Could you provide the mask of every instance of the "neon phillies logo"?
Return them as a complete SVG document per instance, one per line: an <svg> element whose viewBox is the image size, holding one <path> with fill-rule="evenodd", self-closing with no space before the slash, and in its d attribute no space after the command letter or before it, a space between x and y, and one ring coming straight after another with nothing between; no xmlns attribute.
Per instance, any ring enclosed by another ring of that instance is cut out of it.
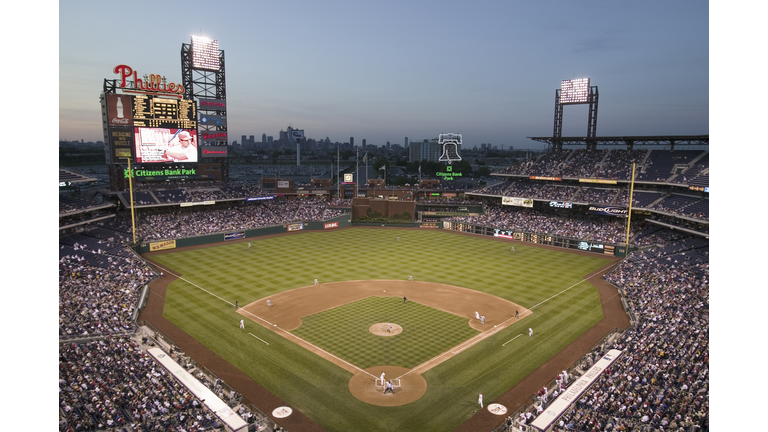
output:
<svg viewBox="0 0 768 432"><path fill-rule="evenodd" d="M114 73L121 76L120 88L126 89L127 85L127 78L133 78L133 86L132 90L124 90L125 92L145 94L164 94L182 98L184 93L185 89L182 85L174 83L166 83L165 78L158 75L152 74L147 78L145 74L145 80L138 78L138 74L130 66L124 65L119 65L114 68Z"/></svg>

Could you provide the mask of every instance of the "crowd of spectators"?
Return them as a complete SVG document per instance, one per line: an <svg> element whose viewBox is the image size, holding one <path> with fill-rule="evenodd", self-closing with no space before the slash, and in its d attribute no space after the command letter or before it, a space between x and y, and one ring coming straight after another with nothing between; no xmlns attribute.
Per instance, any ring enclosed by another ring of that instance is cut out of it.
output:
<svg viewBox="0 0 768 432"><path fill-rule="evenodd" d="M626 206L629 198L629 185L617 188L573 186L513 178L473 191L478 194L498 196L505 196L543 200L565 201L575 203ZM708 199L696 196L666 193L651 191L633 190L633 208L641 208L658 212L672 214L699 220L708 220L709 212Z"/></svg>
<svg viewBox="0 0 768 432"><path fill-rule="evenodd" d="M620 290L633 317L632 326L604 348L622 350L623 354L578 400L556 423L555 431L668 431L692 432L709 430L709 255L708 240L698 236L687 235L667 229L639 233L639 237L652 236L659 246L635 252L604 278ZM506 427L527 425L567 388L567 383L558 379L554 385L542 389L534 397L535 403L507 419ZM595 352L588 355L589 365L603 353Z"/></svg>
<svg viewBox="0 0 768 432"><path fill-rule="evenodd" d="M132 337L116 336L92 340L82 343L62 343L59 349L59 402L60 414L59 431L64 432L120 430L124 428L133 432L168 431L196 431L217 430L223 426L220 421L203 403L172 377Z"/></svg>
<svg viewBox="0 0 768 432"><path fill-rule="evenodd" d="M545 234L561 237L610 243L617 243L626 241L626 224L625 219L603 216L576 215L570 212L549 211L496 204L487 204L483 215L475 216L460 216L452 217L450 221L474 225L492 227L507 230ZM633 225L631 236L639 229Z"/></svg>
<svg viewBox="0 0 768 432"><path fill-rule="evenodd" d="M589 389L579 400L576 407L561 422L562 430L683 430L709 430L709 273L708 252L688 248L685 241L673 242L684 250L678 249L674 257L664 248L636 252L605 278L620 288L635 316L634 326L615 342L614 347L625 352L610 369L606 370L600 381ZM679 259L682 254L690 259Z"/></svg>
<svg viewBox="0 0 768 432"><path fill-rule="evenodd" d="M138 214L138 237L144 240L154 240L180 238L241 230L261 228L291 223L326 220L343 214L349 211L342 208L329 208L327 200L310 198L296 200L279 199L251 202L237 202L220 204L213 208L183 207L144 209Z"/></svg>
<svg viewBox="0 0 768 432"><path fill-rule="evenodd" d="M699 176L707 176L709 167L708 152L701 150L657 150L639 149L635 150L579 149L562 149L562 150L543 153L539 157L500 170L495 173L525 176L541 176L571 178L588 178L620 180L630 180L632 173L633 162L635 165L635 177L637 181L685 184L696 181Z"/></svg>

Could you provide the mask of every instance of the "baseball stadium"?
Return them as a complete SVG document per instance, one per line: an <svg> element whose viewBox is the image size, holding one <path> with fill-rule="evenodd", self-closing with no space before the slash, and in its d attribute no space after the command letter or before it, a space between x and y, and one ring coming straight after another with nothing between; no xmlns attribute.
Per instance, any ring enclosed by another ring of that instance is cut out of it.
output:
<svg viewBox="0 0 768 432"><path fill-rule="evenodd" d="M596 134L598 91L590 82L566 83L556 92L554 136L530 138L548 150L496 166L484 181L460 182L461 134L440 134L436 173L396 186L388 165L361 182L359 161L343 167L338 158L328 171L302 182L273 167L254 178L226 141L226 124L195 122L204 111L208 119L227 118L223 55L218 69L194 63L195 42L181 45L185 95L173 105L178 117L153 118L148 106L167 103L151 92L137 96L138 82L104 79L102 98L106 163L95 169L59 168L59 431L159 431L481 431L709 431L709 135L601 136ZM590 105L587 137L562 137L562 106L575 103ZM306 144L303 130L289 130L292 148ZM204 91L195 79L197 73L212 75Z"/></svg>

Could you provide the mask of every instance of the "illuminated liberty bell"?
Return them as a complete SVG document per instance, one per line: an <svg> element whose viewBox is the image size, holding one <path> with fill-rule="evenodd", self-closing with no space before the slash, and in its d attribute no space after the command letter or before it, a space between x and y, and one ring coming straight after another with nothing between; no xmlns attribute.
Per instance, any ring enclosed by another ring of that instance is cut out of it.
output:
<svg viewBox="0 0 768 432"><path fill-rule="evenodd" d="M440 162L446 162L451 165L453 161L461 161L462 159L458 153L458 147L462 142L462 138L461 134L445 133L438 136L438 143L443 146L443 152L439 159Z"/></svg>

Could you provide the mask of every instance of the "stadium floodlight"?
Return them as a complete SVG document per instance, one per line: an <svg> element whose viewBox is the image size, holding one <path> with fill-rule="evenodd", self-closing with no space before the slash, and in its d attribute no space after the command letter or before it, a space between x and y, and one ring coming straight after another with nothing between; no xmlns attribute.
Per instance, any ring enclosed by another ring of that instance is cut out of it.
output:
<svg viewBox="0 0 768 432"><path fill-rule="evenodd" d="M590 82L590 78L580 78L582 79L565 80L561 81L560 104L581 104L588 103L589 99Z"/></svg>
<svg viewBox="0 0 768 432"><path fill-rule="evenodd" d="M201 69L214 71L218 71L220 68L220 59L219 54L218 41L203 37L197 36L191 36L192 58L192 67L196 69Z"/></svg>

